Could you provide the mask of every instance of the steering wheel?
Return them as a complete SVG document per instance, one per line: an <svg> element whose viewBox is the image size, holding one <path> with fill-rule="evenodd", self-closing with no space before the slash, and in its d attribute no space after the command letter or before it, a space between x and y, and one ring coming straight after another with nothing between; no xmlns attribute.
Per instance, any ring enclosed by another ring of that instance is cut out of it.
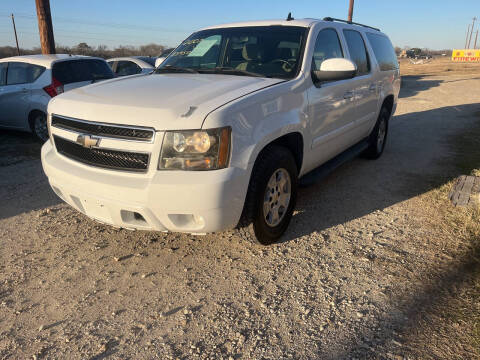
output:
<svg viewBox="0 0 480 360"><path fill-rule="evenodd" d="M289 61L281 59L276 59L271 62L273 63L282 63L282 69L286 72L291 72L293 69L294 65L292 65Z"/></svg>

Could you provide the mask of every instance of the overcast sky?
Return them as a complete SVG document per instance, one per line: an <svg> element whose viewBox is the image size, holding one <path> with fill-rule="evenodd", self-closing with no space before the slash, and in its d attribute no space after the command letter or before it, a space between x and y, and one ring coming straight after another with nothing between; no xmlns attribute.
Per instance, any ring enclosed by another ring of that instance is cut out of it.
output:
<svg viewBox="0 0 480 360"><path fill-rule="evenodd" d="M290 10L295 18L321 18L328 16L342 18L347 18L348 0L254 0L228 1L204 0L200 1L126 0L105 1L101 0L50 0L56 43L69 46L84 42L93 45L105 44L110 47L121 45L141 45L153 42L169 46L176 45L194 31L202 27L215 24L237 21L285 18ZM474 16L480 17L480 0L355 0L354 21L378 27L388 34L396 46L426 47L434 49L455 48L463 48L468 25ZM28 48L39 46L38 30L34 0L0 0L0 46L15 45L10 14L14 13L21 47Z"/></svg>

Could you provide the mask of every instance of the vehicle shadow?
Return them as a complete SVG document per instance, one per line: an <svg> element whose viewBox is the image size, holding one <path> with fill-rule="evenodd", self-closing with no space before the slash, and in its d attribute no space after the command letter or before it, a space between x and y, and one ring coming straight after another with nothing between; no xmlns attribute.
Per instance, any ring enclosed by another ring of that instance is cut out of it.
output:
<svg viewBox="0 0 480 360"><path fill-rule="evenodd" d="M402 76L401 91L398 98L405 98L414 96L421 92L425 91L431 88L440 86L440 84L445 80L437 80L439 79L429 80L425 79L425 76L417 76L410 75L406 76Z"/></svg>
<svg viewBox="0 0 480 360"><path fill-rule="evenodd" d="M461 174L480 167L480 154L471 156L468 162L463 160L466 149L472 150L472 146L464 146L465 134L480 131L480 103L447 107L395 116L391 122L388 146L383 156L376 161L357 159L341 167L321 182L304 189L300 189L295 215L283 241L290 241L317 232L327 235L331 228L362 217L422 194L447 182ZM408 358L417 354L425 354L431 352L431 344L421 343L427 327L440 321L447 329L430 329L440 336L449 336L443 331L451 331L446 320L452 311L459 311L460 294L477 285L480 274L480 239L472 238L463 255L452 259L443 266L433 266L422 275L422 281L401 295L396 295L392 300L393 309L380 318L368 320L365 326L355 332L342 334L335 342L342 347L325 347L317 354L320 359L363 359ZM455 350L443 349L438 351L456 351L459 358L472 353L454 346ZM385 357L381 354L398 354ZM459 167L458 161L464 161ZM298 241L309 241L305 238Z"/></svg>
<svg viewBox="0 0 480 360"><path fill-rule="evenodd" d="M447 83L451 83L468 80L476 80L480 79L480 77L476 77L468 76L460 78L455 78L450 80L430 79L431 76L419 75L409 75L405 76L402 76L401 90L398 98L406 98L414 96L422 92L441 85Z"/></svg>
<svg viewBox="0 0 480 360"><path fill-rule="evenodd" d="M480 111L480 104L464 105L440 108L396 116L391 120L387 145L383 156L375 161L358 158L342 166L318 183L306 188L299 188L296 209L289 228L281 240L285 242L316 232L321 232L337 225L351 221L424 193L445 183L461 174L457 167L453 165L455 155L450 148L449 139L475 121L474 115ZM453 166L445 166L445 162L451 162ZM450 168L450 172L445 172L445 168ZM441 154L449 154L448 158Z"/></svg>
<svg viewBox="0 0 480 360"><path fill-rule="evenodd" d="M0 129L0 167L11 165L26 159L36 159L40 158L40 152L41 144L33 134L17 131Z"/></svg>
<svg viewBox="0 0 480 360"><path fill-rule="evenodd" d="M31 134L22 132L5 130L0 130L0 220L26 212L42 209L60 203L60 201L50 188L48 181L43 171L40 160L40 155L41 143Z"/></svg>

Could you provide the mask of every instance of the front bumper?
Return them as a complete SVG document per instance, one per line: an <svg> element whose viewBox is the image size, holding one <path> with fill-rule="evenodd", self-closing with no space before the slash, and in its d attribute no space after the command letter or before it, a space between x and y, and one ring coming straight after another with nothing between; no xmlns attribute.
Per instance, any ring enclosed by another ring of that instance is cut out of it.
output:
<svg viewBox="0 0 480 360"><path fill-rule="evenodd" d="M203 233L220 231L234 227L238 222L242 211L249 180L249 171L237 168L232 168L210 171L156 171L145 174L139 174L96 168L73 161L57 153L49 140L43 145L41 155L43 168L54 191L61 199L79 211L92 218L104 223L119 227L131 229L195 233Z"/></svg>

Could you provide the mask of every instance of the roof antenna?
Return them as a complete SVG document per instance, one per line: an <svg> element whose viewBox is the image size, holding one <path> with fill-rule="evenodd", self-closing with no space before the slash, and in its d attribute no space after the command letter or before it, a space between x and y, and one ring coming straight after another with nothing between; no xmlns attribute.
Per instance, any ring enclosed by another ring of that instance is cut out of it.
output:
<svg viewBox="0 0 480 360"><path fill-rule="evenodd" d="M294 19L291 14L291 13L290 11L287 17L286 21L290 21L294 20Z"/></svg>

